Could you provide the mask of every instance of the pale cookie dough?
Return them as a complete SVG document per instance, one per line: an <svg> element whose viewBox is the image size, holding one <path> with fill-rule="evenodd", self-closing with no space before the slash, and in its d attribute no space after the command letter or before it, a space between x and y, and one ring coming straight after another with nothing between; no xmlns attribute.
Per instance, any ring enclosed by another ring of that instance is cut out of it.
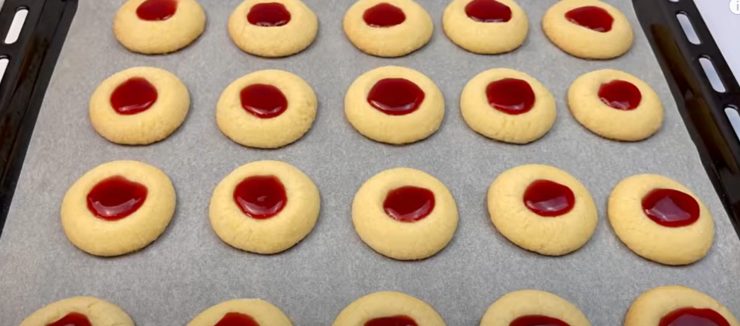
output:
<svg viewBox="0 0 740 326"><path fill-rule="evenodd" d="M365 182L356 193L352 205L352 218L355 229L362 240L375 251L385 256L399 260L415 260L427 258L437 253L447 245L454 235L458 222L458 210L454 199L446 186L434 177L422 171L409 168L395 168L380 172ZM394 190L406 186L424 188L432 192L434 196L434 209L425 217L413 222L402 222L391 217L384 211L384 202L388 193Z"/></svg>
<svg viewBox="0 0 740 326"><path fill-rule="evenodd" d="M72 297L54 302L34 312L21 322L20 326L39 326L51 324L63 318L68 314L73 312L85 315L89 322L95 326L134 326L133 320L119 307L109 302L93 297L83 296Z"/></svg>
<svg viewBox="0 0 740 326"><path fill-rule="evenodd" d="M622 141L638 141L643 140L651 136L659 130L663 122L663 108L660 98L656 93L647 83L632 75L622 71L610 69L604 69L583 74L572 83L568 91L568 103L570 111L579 123L592 132L605 138ZM640 103L636 108L629 110L616 109L603 102L598 95L601 85L615 80L621 80L631 83L640 91L641 97Z"/></svg>
<svg viewBox="0 0 740 326"><path fill-rule="evenodd" d="M433 22L426 10L416 2L412 0L359 0L352 5L345 14L343 22L344 32L355 47L368 54L383 57L398 57L406 55L422 47L430 40L433 30ZM405 20L399 24L387 27L369 26L363 18L366 10L383 3L392 5L402 10L405 16Z"/></svg>
<svg viewBox="0 0 740 326"><path fill-rule="evenodd" d="M246 0L235 8L228 21L228 32L233 42L244 52L263 57L283 57L293 55L306 49L315 39L318 31L318 20L313 11L300 0ZM290 19L286 23L275 26L261 26L250 23L247 17L254 6L269 3L282 4L290 14Z"/></svg>
<svg viewBox="0 0 740 326"><path fill-rule="evenodd" d="M483 54L498 54L513 51L523 43L528 33L528 19L526 14L514 0L495 0L510 9L511 17L509 21L480 21L471 17L466 14L466 7L476 0L452 0L444 11L442 23L445 34L456 44L464 49L474 53Z"/></svg>
<svg viewBox="0 0 740 326"><path fill-rule="evenodd" d="M301 171L292 165L278 161L256 161L239 167L226 176L214 189L210 202L209 211L210 223L219 238L231 246L245 251L263 254L272 254L284 251L295 245L310 233L318 219L320 208L320 196L319 191L311 179ZM237 185L245 179L252 176L274 176L283 184L288 202L275 216L265 219L256 219L246 215L235 202L233 194Z"/></svg>
<svg viewBox="0 0 740 326"><path fill-rule="evenodd" d="M711 248L714 237L714 223L711 213L696 195L683 185L669 178L660 175L650 174L642 174L629 177L619 182L612 191L608 200L608 218L615 233L624 244L641 257L666 265L684 265L693 263L703 258ZM655 189L672 189L680 191L693 197L699 205L699 218L692 224L680 227L667 227L659 224L648 217L643 210L642 201L645 196Z"/></svg>
<svg viewBox="0 0 740 326"><path fill-rule="evenodd" d="M375 318L398 316L403 316L412 318L418 325L429 326L442 326L446 325L442 317L436 312L434 308L425 302L417 298L400 292L388 291L381 291L369 294L359 298L343 309L335 319L333 326L354 326L363 325L367 322Z"/></svg>
<svg viewBox="0 0 740 326"><path fill-rule="evenodd" d="M288 72L279 70L260 70L246 75L234 81L223 91L217 104L216 119L219 129L231 140L244 146L260 148L278 148L294 142L299 139L312 127L317 111L317 98L311 86L298 76ZM279 89L287 100L287 109L278 116L269 118L261 118L249 112L243 108L240 97L240 92L246 87L255 84L262 84L274 86Z"/></svg>
<svg viewBox="0 0 740 326"><path fill-rule="evenodd" d="M491 220L502 235L519 247L544 255L557 256L568 254L581 248L591 237L597 225L598 217L596 207L591 195L584 185L568 173L552 166L535 164L516 166L499 175L490 186L487 196L488 209ZM526 190L536 180L547 180L566 186L574 193L574 205L571 210L559 216L543 217L530 210L524 203L524 194Z"/></svg>
<svg viewBox="0 0 740 326"><path fill-rule="evenodd" d="M558 47L565 52L574 56L586 59L609 59L621 56L631 48L634 36L631 25L623 13L616 8L604 2L596 0L563 0L555 3L545 14L542 20L542 27L547 37ZM607 32L600 32L577 24L568 20L565 15L570 10L586 6L593 6L601 8L607 11L613 19L611 30Z"/></svg>
<svg viewBox="0 0 740 326"><path fill-rule="evenodd" d="M728 322L730 326L740 326L740 324L731 311L713 298L699 291L686 287L678 285L656 287L643 293L632 303L625 317L624 326L659 325L662 318L668 314L678 309L685 308L711 309L718 313Z"/></svg>
<svg viewBox="0 0 740 326"><path fill-rule="evenodd" d="M508 293L497 300L489 307L482 318L480 326L509 326L511 322L522 316L539 315L558 319L566 323L571 326L590 326L591 324L587 318L576 306L564 299L558 296L548 292L536 290L521 290Z"/></svg>
<svg viewBox="0 0 740 326"><path fill-rule="evenodd" d="M96 88L89 101L89 116L92 126L101 136L114 143L128 145L144 145L153 143L166 138L170 135L182 124L186 117L190 106L190 96L187 88L174 74L162 69L151 67L134 67L116 73L106 79ZM111 97L117 87L132 78L143 78L157 90L157 99L149 108L144 111L133 114L119 114L113 107L111 103Z"/></svg>
<svg viewBox="0 0 740 326"><path fill-rule="evenodd" d="M430 78L415 70L408 68L396 66L384 66L366 72L357 78L350 86L345 97L345 114L347 119L354 128L363 135L375 141L398 145L412 143L427 138L439 129L445 114L444 98L440 90ZM378 81L389 78L401 78L415 83L426 95L417 110L405 115L389 115L371 106L368 100L369 92Z"/></svg>
<svg viewBox="0 0 740 326"><path fill-rule="evenodd" d="M154 241L163 233L173 216L176 204L176 195L175 190L168 176L158 168L139 161L127 161L123 160L104 163L87 172L74 183L65 194L61 207L61 223L67 238L78 248L90 254L98 256L117 256L142 249ZM90 191L100 182L114 176L120 176L130 181L144 185L148 190L143 204L131 214L123 218L111 221L95 216L88 207L87 198Z"/></svg>
<svg viewBox="0 0 740 326"><path fill-rule="evenodd" d="M206 18L205 13L199 3L195 0L177 0L176 11L172 16L163 20L143 20L137 14L138 8L148 2L162 0L128 0L120 7L115 16L113 26L114 33L118 41L130 51L145 54L162 54L176 51L189 45L202 34L205 28Z"/></svg>
<svg viewBox="0 0 740 326"><path fill-rule="evenodd" d="M467 83L462 92L460 102L461 111L463 118L470 128L482 135L495 140L518 144L525 144L536 140L544 136L552 127L556 118L556 105L554 97L544 85L534 78L522 72L510 69L498 68L485 71L478 74ZM512 78L526 81L533 91L535 101L533 107L527 112L519 114L508 114L493 107L488 100L486 90L490 83L507 78Z"/></svg>
<svg viewBox="0 0 740 326"><path fill-rule="evenodd" d="M191 321L186 326L212 326L216 324L228 313L240 313L245 314L253 319L260 325L281 326L291 326L292 324L289 318L277 307L266 301L259 299L236 299L225 301L210 307L199 314Z"/></svg>

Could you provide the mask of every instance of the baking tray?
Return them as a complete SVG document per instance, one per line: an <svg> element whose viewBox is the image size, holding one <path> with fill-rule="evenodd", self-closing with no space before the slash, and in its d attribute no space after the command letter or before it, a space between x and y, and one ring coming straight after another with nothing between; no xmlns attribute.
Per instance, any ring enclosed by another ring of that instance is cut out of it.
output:
<svg viewBox="0 0 740 326"><path fill-rule="evenodd" d="M40 1L18 0L0 1L0 53L0 60L5 60L5 67L0 67L0 234L1 234L34 125L52 72L77 6L77 0L50 0ZM16 42L6 42L7 37L21 10L27 10L27 15L20 25L20 31Z"/></svg>
<svg viewBox="0 0 740 326"><path fill-rule="evenodd" d="M633 0L638 17L666 76L673 94L679 104L679 110L696 145L703 163L738 234L740 237L740 129L731 121L733 114L737 115L740 104L740 86L728 63L734 58L725 58L716 43L697 6L702 3L705 9L709 4L690 1L647 1ZM699 60L707 60L714 69L714 74L706 72ZM688 22L686 27L679 24L678 15L686 15ZM692 29L698 37L698 41L690 42L688 35ZM727 16L720 14L716 14L708 18L722 20ZM727 51L727 56L738 55ZM730 8L722 6L731 15Z"/></svg>
<svg viewBox="0 0 740 326"><path fill-rule="evenodd" d="M541 16L554 1L520 0L530 19L530 34L522 48L508 55L482 56L461 51L442 34L440 17L447 0L426 1L422 3L435 20L435 33L430 43L418 52L399 59L376 58L360 53L344 37L340 23L350 0L305 1L318 14L321 24L317 41L302 54L282 59L264 59L244 54L230 42L225 28L227 17L240 0L201 0L209 18L205 34L189 48L167 56L145 56L129 53L114 41L110 24L120 1L81 1L38 118L0 243L0 325L15 325L33 311L50 302L73 295L93 295L110 300L125 309L139 325L183 325L203 309L229 298L261 297L281 307L296 325L328 325L342 308L361 295L378 290L399 290L431 303L450 325L476 325L489 304L505 293L525 287L552 291L578 305L595 325L618 325L632 300L643 291L659 285L682 284L705 291L736 312L740 312L740 243L704 170L656 60L628 1L609 1L626 13L636 34L633 50L613 61L586 61L567 56L548 42L539 26ZM145 250L121 257L105 259L87 255L73 247L62 232L58 210L65 191L82 173L101 163L118 159L137 159L159 166L171 177L177 190L177 213L165 233ZM250 161L276 158L296 165L314 179L322 194L322 211L315 229L303 242L283 254L264 256L242 252L222 243L210 228L206 213L212 188L234 168ZM599 207L600 221L592 239L580 251L558 258L540 256L515 247L493 228L485 208L485 193L490 182L502 171L524 163L547 163L567 170L587 185ZM416 167L437 176L449 187L459 206L460 224L452 242L437 256L418 262L398 262L378 255L362 243L351 225L350 206L355 191L365 180L381 170L398 166ZM669 267L645 261L628 250L615 236L605 218L606 199L611 188L625 176L652 171L675 178L696 192L714 214L717 238L707 258L688 267ZM215 126L215 104L222 90L233 80L249 72L268 68L286 69L303 77L316 89L320 107L314 127L301 141L279 150L246 149L226 139ZM112 73L138 64L165 68L180 76L191 92L192 108L183 126L167 140L144 148L110 144L93 132L87 117L87 100L97 84ZM440 131L425 141L402 147L384 145L362 138L343 118L343 96L355 77L370 69L391 64L415 68L433 78L445 95L447 112ZM495 67L508 67L526 71L547 85L557 99L558 118L551 132L541 140L525 146L503 144L480 137L465 125L458 110L459 95L465 83L480 71ZM609 67L632 72L653 86L667 108L663 128L653 137L640 143L620 143L599 138L581 127L568 113L564 98L570 82L584 72Z"/></svg>

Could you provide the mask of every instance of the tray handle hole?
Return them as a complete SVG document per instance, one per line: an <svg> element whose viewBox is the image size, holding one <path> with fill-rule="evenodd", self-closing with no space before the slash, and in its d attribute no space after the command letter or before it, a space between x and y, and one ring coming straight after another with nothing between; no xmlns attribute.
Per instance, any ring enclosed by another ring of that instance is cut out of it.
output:
<svg viewBox="0 0 740 326"><path fill-rule="evenodd" d="M686 13L682 12L676 14L677 19L683 31L689 42L695 45L701 44L701 40L696 32L690 19Z"/></svg>
<svg viewBox="0 0 740 326"><path fill-rule="evenodd" d="M737 108L732 106L727 106L724 110L727 117L733 129L738 140L739 142L740 140L740 112L738 112Z"/></svg>
<svg viewBox="0 0 740 326"><path fill-rule="evenodd" d="M28 13L28 9L21 6L16 12L4 40L4 44L13 44L18 40Z"/></svg>
<svg viewBox="0 0 740 326"><path fill-rule="evenodd" d="M713 89L717 92L721 93L725 93L726 89L717 72L714 65L711 60L708 56L703 56L699 58L699 62L703 70Z"/></svg>
<svg viewBox="0 0 740 326"><path fill-rule="evenodd" d="M6 70L9 63L9 59L7 57L3 56L0 55L0 85L2 85L3 76L4 76Z"/></svg>

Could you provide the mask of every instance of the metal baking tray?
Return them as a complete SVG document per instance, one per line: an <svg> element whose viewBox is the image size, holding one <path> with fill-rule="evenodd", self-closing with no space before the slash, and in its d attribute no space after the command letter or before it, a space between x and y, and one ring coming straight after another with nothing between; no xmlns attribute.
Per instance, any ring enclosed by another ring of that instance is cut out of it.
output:
<svg viewBox="0 0 740 326"><path fill-rule="evenodd" d="M230 42L226 28L227 17L241 0L200 0L208 15L207 32L189 48L166 56L146 56L130 53L117 43L111 31L112 18L121 1L81 1L51 80L28 149L0 243L0 325L14 325L45 304L73 295L95 295L120 305L140 325L182 325L208 306L233 298L258 296L278 305L298 325L328 325L349 302L371 291L394 290L406 292L432 304L450 325L476 325L489 304L507 292L526 287L552 291L578 305L595 325L619 325L631 301L644 290L664 284L683 284L706 292L740 314L740 243L704 169L630 1L608 1L626 13L637 36L632 50L618 60L586 61L562 53L546 39L540 28L541 17L554 0L518 0L529 16L530 30L526 43L514 53L494 56L473 55L455 46L442 34L441 13L448 1L430 0L422 3L434 19L435 33L429 45L406 57L394 59L375 58L361 53L342 34L341 19L351 0L306 0L320 18L320 32L314 44L304 52L284 59L265 59L244 54ZM97 164L118 159L136 159L158 166L170 176L177 190L177 213L166 231L156 242L139 252L116 258L95 258L70 245L60 226L59 209L64 192L79 177ZM227 246L214 234L208 222L207 208L212 189L230 170L248 162L265 159L283 160L299 167L315 181L322 194L322 210L314 231L303 241L285 253L267 256L245 253ZM547 163L569 171L587 186L598 205L600 222L592 239L578 252L559 258L541 256L515 247L493 228L486 211L485 194L491 181L504 170L525 163ZM359 186L376 172L401 165L428 171L445 183L457 200L461 220L453 241L440 254L419 262L400 262L383 257L365 246L353 230L350 215L351 199ZM609 190L622 178L644 172L660 173L678 180L698 194L713 213L716 224L716 242L706 258L692 266L667 267L641 259L624 246L611 230L604 213ZM313 129L299 142L275 151L243 148L224 137L215 124L215 105L222 90L233 80L249 72L269 68L285 69L301 76L315 88L320 105ZM178 75L191 91L192 108L184 124L171 138L146 147L118 146L96 135L87 118L87 99L100 81L121 69L142 65L161 67ZM417 69L433 79L446 96L446 115L440 131L425 141L402 147L374 143L354 131L343 116L343 97L348 86L359 74L381 65L400 65ZM504 144L481 137L466 126L458 110L459 95L465 83L480 71L495 67L507 67L525 71L543 82L557 98L558 118L552 130L542 140L523 146ZM564 97L569 84L580 74L603 67L621 69L637 75L655 88L665 105L665 124L655 136L640 143L623 143L602 139L580 126L568 112Z"/></svg>

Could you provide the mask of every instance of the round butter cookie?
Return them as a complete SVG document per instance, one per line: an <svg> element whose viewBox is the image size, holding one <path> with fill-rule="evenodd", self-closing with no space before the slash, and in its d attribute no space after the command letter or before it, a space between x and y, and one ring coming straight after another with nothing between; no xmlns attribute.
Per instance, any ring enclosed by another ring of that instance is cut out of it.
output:
<svg viewBox="0 0 740 326"><path fill-rule="evenodd" d="M621 56L631 48L634 38L632 28L629 22L622 12L607 3L597 0L563 0L557 2L547 10L542 20L542 26L546 35L555 45L568 54L585 59L609 59Z"/></svg>
<svg viewBox="0 0 740 326"><path fill-rule="evenodd" d="M650 174L642 174L629 177L619 182L612 191L608 200L608 217L612 227L619 239L634 252L643 258L667 265L684 265L693 263L703 258L711 248L714 237L714 223L711 213L698 197L686 187L674 180L660 175Z"/></svg>
<svg viewBox="0 0 740 326"><path fill-rule="evenodd" d="M528 32L528 19L526 14L514 0L452 0L444 11L442 23L445 34L456 44L464 49L474 53L483 54L498 54L512 51L519 47L525 40Z"/></svg>
<svg viewBox="0 0 740 326"><path fill-rule="evenodd" d="M128 145L147 145L165 139L175 131L184 121L189 110L190 100L188 89L174 74L162 69L151 67L135 67L118 72L104 80L96 89L90 98L89 107L89 116L92 126L101 136L114 143Z"/></svg>
<svg viewBox="0 0 740 326"><path fill-rule="evenodd" d="M344 31L350 41L359 49L368 54L381 57L400 57L415 51L425 45L430 40L433 30L432 19L423 7L413 0L359 0L352 5L344 16L343 25Z"/></svg>
<svg viewBox="0 0 740 326"><path fill-rule="evenodd" d="M258 299L235 299L222 302L208 308L200 313L187 324L187 326L227 326L231 325L254 326L264 325L277 326L292 326L290 319L277 307L266 301Z"/></svg>
<svg viewBox="0 0 740 326"><path fill-rule="evenodd" d="M134 326L133 320L119 307L109 302L93 297L83 296L68 298L54 302L34 312L21 322L20 326L41 326L39 325L52 326L84 325L107 326Z"/></svg>
<svg viewBox="0 0 740 326"><path fill-rule="evenodd" d="M412 143L427 138L438 130L444 117L444 98L440 90L431 79L419 72L409 68L394 66L385 66L368 71L357 78L350 86L345 97L345 114L347 119L356 130L366 137L379 142L397 145Z"/></svg>
<svg viewBox="0 0 740 326"><path fill-rule="evenodd" d="M294 166L280 161L256 161L237 168L224 178L214 189L210 202L209 215L212 228L221 239L231 246L245 251L263 254L272 254L284 251L294 246L311 232L318 218L320 209L320 197L318 189L310 178Z"/></svg>
<svg viewBox="0 0 740 326"><path fill-rule="evenodd" d="M398 260L416 260L430 257L444 248L452 238L457 227L458 215L456 203L448 189L436 178L424 172L408 168L394 168L378 173L363 184L355 195L352 206L352 218L355 229L362 240L374 250L383 255Z"/></svg>
<svg viewBox="0 0 740 326"><path fill-rule="evenodd" d="M216 119L219 129L229 138L242 146L269 149L281 147L297 141L312 127L317 111L317 98L311 86L301 78L289 72L278 70L260 70L246 75L232 82L222 93L217 104Z"/></svg>
<svg viewBox="0 0 740 326"><path fill-rule="evenodd" d="M78 248L90 254L98 256L117 256L142 249L158 238L164 231L174 215L176 204L175 190L168 176L158 168L138 161L112 161L98 166L87 172L74 183L65 194L61 207L61 223L67 238Z"/></svg>
<svg viewBox="0 0 740 326"><path fill-rule="evenodd" d="M510 241L522 248L545 255L556 256L564 255L580 249L591 237L598 223L598 213L591 195L584 185L568 173L552 166L535 164L530 164L512 168L499 175L490 186L487 197L490 218L497 230Z"/></svg>
<svg viewBox="0 0 740 326"><path fill-rule="evenodd" d="M645 82L632 75L625 72L611 69L604 69L583 74L574 81L568 91L568 103L570 111L578 122L593 133L605 138L622 141L638 141L646 139L656 133L662 125L664 112L660 99L653 89Z"/></svg>
<svg viewBox="0 0 740 326"><path fill-rule="evenodd" d="M477 75L468 82L462 92L460 102L461 112L464 120L469 127L478 133L489 138L504 142L519 144L524 144L532 142L544 136L552 127L556 118L556 106L554 97L546 87L537 80L526 74L512 69L498 68L485 71Z"/></svg>
<svg viewBox="0 0 740 326"><path fill-rule="evenodd" d="M400 292L386 291L381 291L366 295L356 300L342 310L335 320L332 326L351 326L364 325L368 326L397 325L446 326L445 322L432 306L421 300L406 294Z"/></svg>
<svg viewBox="0 0 740 326"><path fill-rule="evenodd" d="M631 305L625 317L624 326L657 325L661 326L680 325L706 325L729 326L740 326L739 322L730 310L708 295L687 287L676 285L658 287L647 291L640 295Z"/></svg>
<svg viewBox="0 0 740 326"><path fill-rule="evenodd" d="M195 0L128 0L120 7L115 16L113 26L113 30L117 40L130 51L145 54L163 54L177 51L187 46L200 36L205 29L206 19L205 13L199 3Z"/></svg>
<svg viewBox="0 0 740 326"><path fill-rule="evenodd" d="M313 11L300 0L246 0L238 5L229 18L228 25L228 32L233 42L244 52L263 57L283 57L293 55L306 49L315 39L318 31L318 20Z"/></svg>
<svg viewBox="0 0 740 326"><path fill-rule="evenodd" d="M536 290L519 290L507 294L501 297L489 307L482 318L480 326L525 326L536 325L559 326L590 326L591 324L587 318L576 306L564 299L558 296L548 292Z"/></svg>

